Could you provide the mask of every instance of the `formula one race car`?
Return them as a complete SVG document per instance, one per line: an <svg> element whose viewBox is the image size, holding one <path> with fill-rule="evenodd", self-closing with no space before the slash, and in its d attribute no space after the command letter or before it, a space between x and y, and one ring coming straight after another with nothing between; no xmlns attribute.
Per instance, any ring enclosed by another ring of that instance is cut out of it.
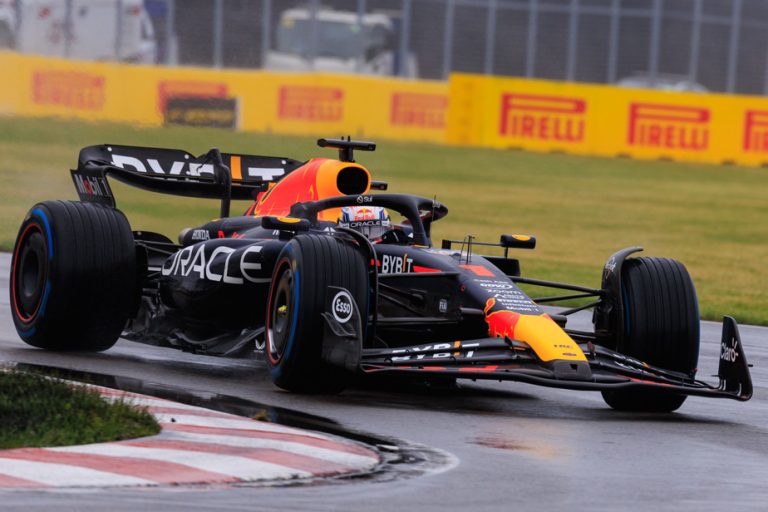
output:
<svg viewBox="0 0 768 512"><path fill-rule="evenodd" d="M81 201L48 201L34 205L21 225L14 250L10 282L11 310L19 335L27 344L51 350L103 351L111 347L119 337L198 353L230 356L262 349L275 385L296 392L339 392L352 374L413 374L446 378L510 380L561 388L601 391L608 405L623 410L673 411L690 395L748 400L752 394L751 379L735 320L725 317L717 386L695 380L699 348L699 319L695 290L685 266L672 259L630 256L641 248L619 250L605 265L600 290L522 277L518 260L508 256L509 249L534 249L535 237L502 234L498 244L446 240L436 249L430 239L431 224L447 215L447 207L433 199L385 192L387 184L373 181L367 168L354 162L354 150L375 150L373 142L319 139L319 146L339 149L339 159L314 158L304 163L287 158L224 154L215 149L197 158L183 151L110 145L84 147L72 176ZM221 218L181 232L178 244L159 234L132 230L125 216L117 209L107 176L148 191L221 200ZM587 308L593 309L594 331L586 332L566 328L568 315ZM564 290L564 295L532 300L518 285L530 284ZM543 311L541 304L578 298L588 303L556 313ZM229 216L231 199L256 199L243 216ZM503 256L480 256L475 249L495 245Z"/></svg>

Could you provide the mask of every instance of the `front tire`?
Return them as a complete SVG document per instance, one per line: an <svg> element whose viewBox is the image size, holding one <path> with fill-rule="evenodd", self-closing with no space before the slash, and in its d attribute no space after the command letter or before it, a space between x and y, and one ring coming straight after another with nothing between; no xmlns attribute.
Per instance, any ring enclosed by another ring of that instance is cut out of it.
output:
<svg viewBox="0 0 768 512"><path fill-rule="evenodd" d="M9 288L12 315L18 334L29 345L54 351L103 351L114 345L127 321L135 300L137 276L136 256L131 229L124 215L119 211L96 204L67 201L47 201L33 206L21 226L14 247Z"/></svg>
<svg viewBox="0 0 768 512"><path fill-rule="evenodd" d="M663 258L634 258L626 261L622 269L622 293L624 321L624 331L617 341L617 351L661 368L693 375L697 366L699 351L699 317L696 293L692 280L683 264L675 260ZM612 408L627 411L670 412L679 408L686 399L684 395L655 390L631 388L603 392L603 398Z"/></svg>
<svg viewBox="0 0 768 512"><path fill-rule="evenodd" d="M342 287L349 291L359 308L361 318L365 324L369 287L366 261L362 253L349 243L327 235L303 234L297 236L286 245L278 258L273 274L266 315L266 338L265 349L272 380L277 386L290 391L308 393L339 393L344 387L348 378L344 369L332 367L322 361L322 340L324 332L324 313L327 288L331 286Z"/></svg>

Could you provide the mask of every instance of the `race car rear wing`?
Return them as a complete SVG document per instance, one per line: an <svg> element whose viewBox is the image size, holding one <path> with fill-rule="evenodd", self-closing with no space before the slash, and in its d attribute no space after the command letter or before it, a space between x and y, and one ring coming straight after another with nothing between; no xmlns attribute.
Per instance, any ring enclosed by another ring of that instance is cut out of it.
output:
<svg viewBox="0 0 768 512"><path fill-rule="evenodd" d="M212 149L206 154L196 157L182 150L104 144L86 147L80 151L77 169L71 171L73 180L81 201L95 202L115 207L116 203L107 179L108 175L126 184L149 191L189 197L221 199L221 217L229 216L230 199L254 199L259 192L267 190L270 183L275 183L303 164L289 158L222 153L217 149Z"/></svg>

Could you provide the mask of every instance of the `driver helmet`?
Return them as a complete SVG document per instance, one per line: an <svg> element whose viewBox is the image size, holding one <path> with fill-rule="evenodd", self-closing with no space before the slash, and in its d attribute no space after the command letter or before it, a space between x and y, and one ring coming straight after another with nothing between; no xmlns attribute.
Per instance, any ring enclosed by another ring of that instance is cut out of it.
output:
<svg viewBox="0 0 768 512"><path fill-rule="evenodd" d="M380 239L383 233L391 229L390 215L385 208L373 206L349 206L341 208L341 216L338 221L338 226L353 229L363 234L371 241L376 241Z"/></svg>

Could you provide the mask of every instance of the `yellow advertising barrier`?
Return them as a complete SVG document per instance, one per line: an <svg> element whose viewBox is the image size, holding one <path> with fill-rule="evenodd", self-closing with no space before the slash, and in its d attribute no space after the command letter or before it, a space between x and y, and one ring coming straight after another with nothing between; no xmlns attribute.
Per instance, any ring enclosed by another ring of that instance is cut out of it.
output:
<svg viewBox="0 0 768 512"><path fill-rule="evenodd" d="M0 113L16 115L72 117L89 120L104 120L157 126L164 123L169 101L178 98L235 98L238 106L239 129L294 134L346 135L440 142L444 142L448 101L446 83L348 75L275 73L263 71L246 71L140 66L112 63L92 63L0 52L0 67L3 71L3 79L0 83ZM175 118L197 120L206 115L202 108Z"/></svg>
<svg viewBox="0 0 768 512"><path fill-rule="evenodd" d="M455 74L450 78L450 101L446 142L456 144L612 156L629 156L646 159L670 159L686 161L759 165L768 164L768 98L758 97L668 92L548 81Z"/></svg>
<svg viewBox="0 0 768 512"><path fill-rule="evenodd" d="M731 162L749 165L768 165L768 98L714 94L677 93L606 86L452 73L449 83L351 75L274 73L265 71L176 68L72 61L0 51L0 114L31 116L55 116L161 126L167 118L175 122L231 125L244 130L290 134L335 135L417 141L581 154L720 163ZM204 104L208 100L220 100L235 111L225 112ZM203 100L199 106L168 107L189 98Z"/></svg>

